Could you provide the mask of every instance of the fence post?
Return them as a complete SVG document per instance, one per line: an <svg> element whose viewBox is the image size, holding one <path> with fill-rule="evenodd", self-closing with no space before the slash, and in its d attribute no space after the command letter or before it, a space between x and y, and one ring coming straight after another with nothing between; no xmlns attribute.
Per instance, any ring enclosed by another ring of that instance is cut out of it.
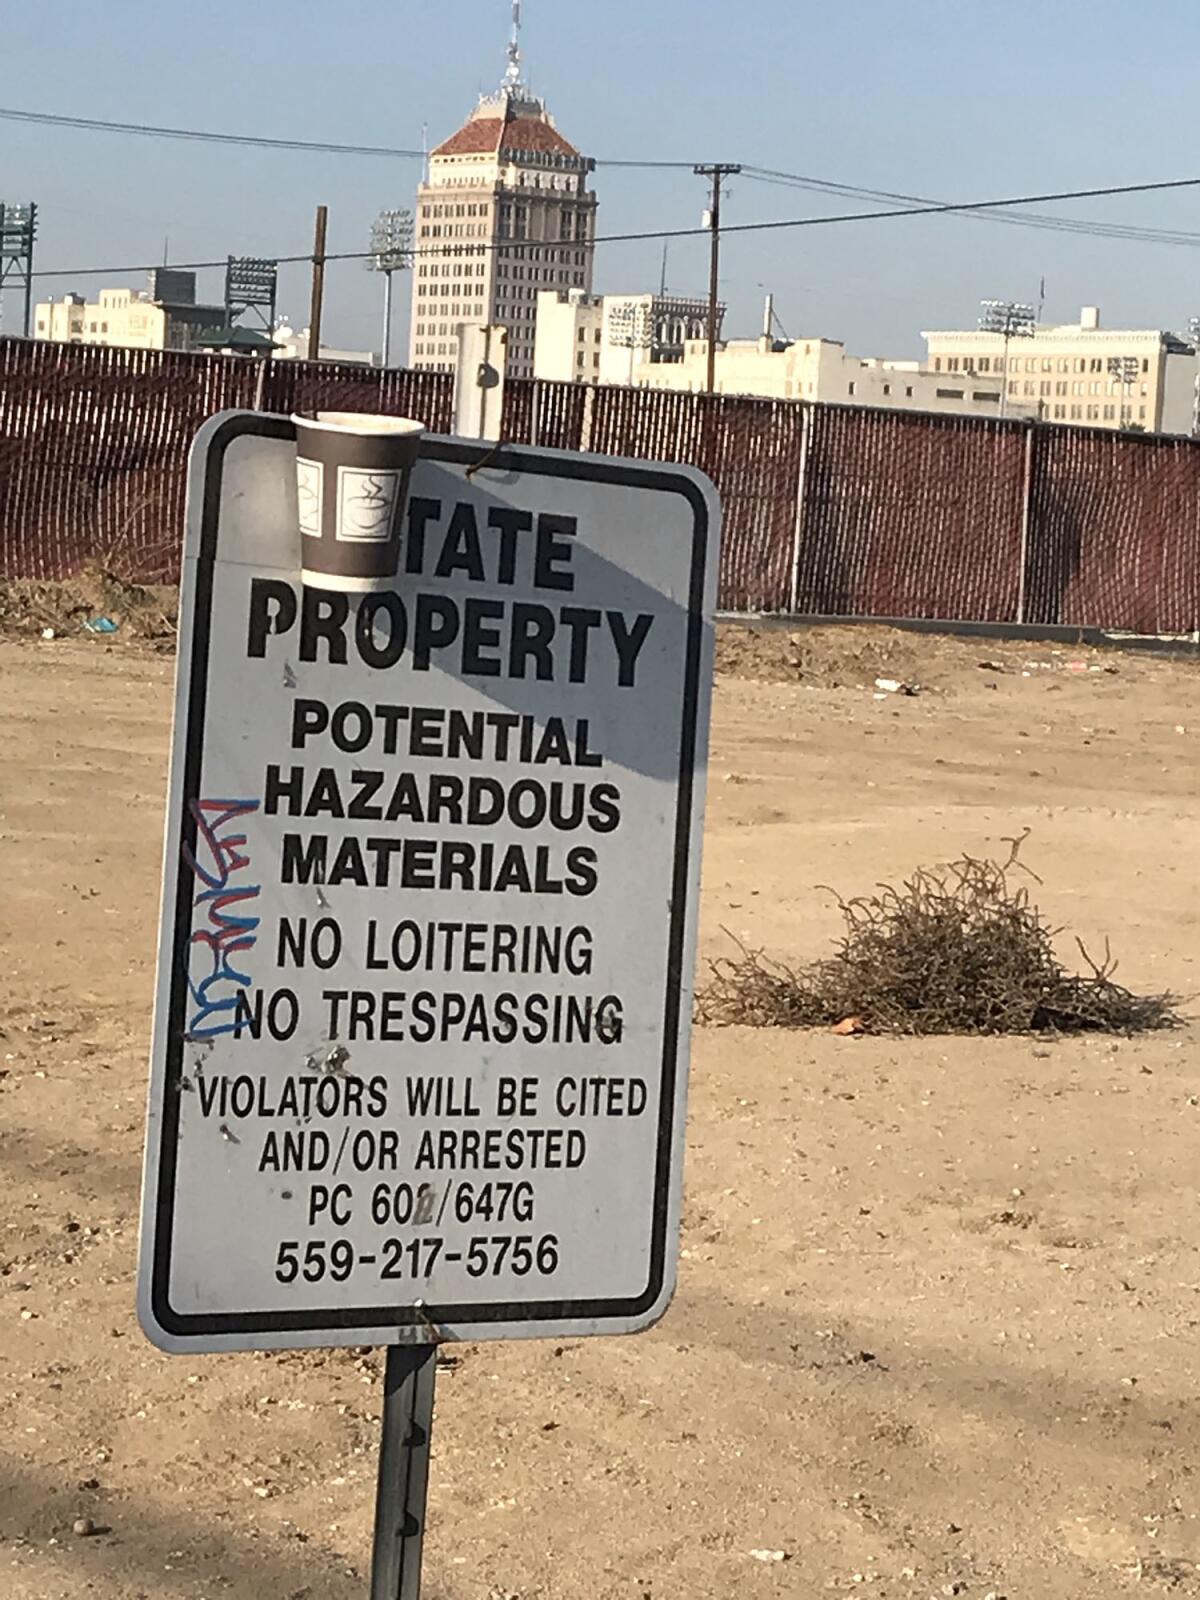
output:
<svg viewBox="0 0 1200 1600"><path fill-rule="evenodd" d="M793 542L788 609L793 615L799 612L799 597L800 565L804 523L806 480L813 419L813 407L802 401L800 454L797 472Z"/></svg>
<svg viewBox="0 0 1200 1600"><path fill-rule="evenodd" d="M497 325L474 325L458 324L458 350L454 378L454 433L462 437L496 440L501 438L506 356L506 329Z"/></svg>
<svg viewBox="0 0 1200 1600"><path fill-rule="evenodd" d="M1032 512L1033 475L1036 423L1030 421L1025 424L1026 430L1024 456L1018 600L1016 621L1019 625L1027 622L1028 598L1028 574Z"/></svg>
<svg viewBox="0 0 1200 1600"><path fill-rule="evenodd" d="M585 387L579 446L581 452L590 452L592 448L593 421L596 389L594 385L589 384Z"/></svg>

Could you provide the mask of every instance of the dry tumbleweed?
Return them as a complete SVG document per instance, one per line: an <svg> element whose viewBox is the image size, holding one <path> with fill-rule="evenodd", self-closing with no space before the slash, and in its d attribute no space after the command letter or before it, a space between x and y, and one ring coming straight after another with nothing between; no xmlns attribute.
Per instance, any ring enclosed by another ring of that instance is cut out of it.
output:
<svg viewBox="0 0 1200 1600"><path fill-rule="evenodd" d="M1054 954L1055 930L1046 923L1024 887L1011 883L1021 840L1016 840L1006 863L964 857L943 867L920 869L899 887L884 885L874 894L849 900L835 895L846 926L832 956L796 969L739 945L739 955L712 961L710 981L697 994L697 1018L703 1023L804 1028L836 1025L881 1034L995 1034L1096 1031L1127 1035L1180 1024L1172 994L1138 996L1113 981L1116 964L1106 944L1104 961L1097 964L1077 939L1088 972L1073 975Z"/></svg>

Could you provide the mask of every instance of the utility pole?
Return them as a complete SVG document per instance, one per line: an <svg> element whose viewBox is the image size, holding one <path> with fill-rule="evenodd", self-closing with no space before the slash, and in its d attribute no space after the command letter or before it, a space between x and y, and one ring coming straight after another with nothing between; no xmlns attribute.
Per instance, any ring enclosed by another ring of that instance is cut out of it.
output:
<svg viewBox="0 0 1200 1600"><path fill-rule="evenodd" d="M718 317L721 185L725 177L739 174L742 169L739 164L698 164L693 168L696 175L712 178L712 197L708 220L711 239L710 264L710 284L708 318L707 393L713 393L715 389L715 370Z"/></svg>
<svg viewBox="0 0 1200 1600"><path fill-rule="evenodd" d="M312 260L312 285L309 326L308 360L315 360L319 358L326 256L327 206L319 205L316 212L313 255Z"/></svg>

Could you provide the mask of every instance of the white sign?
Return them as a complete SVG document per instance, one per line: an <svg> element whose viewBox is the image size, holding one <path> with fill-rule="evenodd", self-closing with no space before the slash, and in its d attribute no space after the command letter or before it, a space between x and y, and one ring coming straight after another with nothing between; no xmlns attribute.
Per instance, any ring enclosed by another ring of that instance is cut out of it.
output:
<svg viewBox="0 0 1200 1600"><path fill-rule="evenodd" d="M663 1313L675 1284L719 516L711 484L688 469L427 437L413 477L398 577L382 592L351 594L301 586L294 427L281 417L227 412L201 431L191 469L144 1195L139 1302L143 1328L163 1349L183 1351L638 1331Z"/></svg>

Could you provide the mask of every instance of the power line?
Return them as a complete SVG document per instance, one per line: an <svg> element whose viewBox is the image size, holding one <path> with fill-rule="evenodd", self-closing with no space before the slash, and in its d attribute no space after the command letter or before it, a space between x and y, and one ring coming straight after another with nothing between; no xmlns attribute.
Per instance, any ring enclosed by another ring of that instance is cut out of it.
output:
<svg viewBox="0 0 1200 1600"><path fill-rule="evenodd" d="M0 119L83 131L318 154L412 160L425 160L427 151L410 148L282 138L119 121L0 107ZM945 205L922 196L845 184L774 169L744 166L744 175L756 181L885 203L898 202L948 213L983 210L983 204ZM1200 241L1200 234L1060 217L1026 217L1002 214L1002 202L996 202L993 220L1015 225L1156 243L1192 245ZM595 160L598 167L631 170L694 170L694 162L625 158ZM1172 186L1154 184L1076 192L1071 198L1135 192ZM641 235L630 238L686 237L692 230ZM1023 204L1039 203L1041 197L1034 197ZM849 215L843 220L863 220ZM810 219L815 224L827 219Z"/></svg>
<svg viewBox="0 0 1200 1600"><path fill-rule="evenodd" d="M1200 242L1200 233L1073 218L996 211L984 214L983 220L1002 222L1006 224L1105 237L1124 238L1137 242L1192 245ZM845 184L769 169L745 167L744 176L761 183L888 203L898 201L926 206L939 205L928 197Z"/></svg>
<svg viewBox="0 0 1200 1600"><path fill-rule="evenodd" d="M0 108L0 119L24 123L78 130L103 132L124 135L320 154L412 160L424 160L429 152L417 149L294 139L180 128L31 111L15 108ZM692 162L624 159L596 161L596 165L617 168L674 169L691 170Z"/></svg>
<svg viewBox="0 0 1200 1600"><path fill-rule="evenodd" d="M0 119L81 130L229 145L246 145L264 148L344 155L423 159L424 151L398 148L286 139L120 122L0 107Z"/></svg>
<svg viewBox="0 0 1200 1600"><path fill-rule="evenodd" d="M412 160L425 160L429 152L422 149L282 138L83 117L0 106L0 119L67 129L318 154ZM981 209L981 205L942 205L925 197L843 184L773 169L743 166L743 174L758 181L883 202L899 201L949 212ZM1117 224L1090 223L1081 219L1001 217L996 219L1036 227L1055 228L1164 242L1193 242L1200 235ZM597 158L595 166L616 169L667 170L695 170L695 162L636 158ZM1154 184L1076 192L1071 198L1159 189L1170 185ZM1022 203L1037 203L1041 197L1035 197Z"/></svg>
<svg viewBox="0 0 1200 1600"><path fill-rule="evenodd" d="M1112 197L1122 195L1169 191L1200 187L1200 177L1135 184L1114 185L993 200L948 203L932 202L872 212L843 213L820 217L748 224L733 224L724 230L728 232L762 231L780 228L830 225L839 223L893 219L916 216L998 212L1015 207L1067 200ZM1179 235L1179 242L1191 241L1192 235Z"/></svg>
<svg viewBox="0 0 1200 1600"><path fill-rule="evenodd" d="M979 201L923 204L882 210L722 225L722 232L743 234L961 213L987 213L1014 207L1070 200L1200 188L1200 177L1133 184L1117 185ZM560 245L558 241L510 240L468 244L421 245L413 251L414 260L514 249L521 250ZM592 242L597 245L710 236L709 226L651 230L599 235ZM37 278L54 277L116 276L148 272L161 263L100 268L40 269L32 275ZM171 264L191 271L225 266L226 259ZM326 261L368 259L371 251L328 253ZM282 265L312 261L311 253L271 257Z"/></svg>

